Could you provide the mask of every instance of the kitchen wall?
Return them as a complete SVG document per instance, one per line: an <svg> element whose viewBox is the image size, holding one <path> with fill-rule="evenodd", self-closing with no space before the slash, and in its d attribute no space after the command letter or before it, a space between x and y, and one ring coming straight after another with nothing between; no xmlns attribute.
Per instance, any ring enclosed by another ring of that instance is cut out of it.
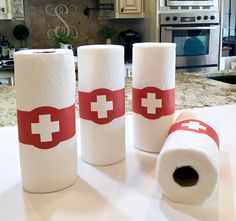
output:
<svg viewBox="0 0 236 221"><path fill-rule="evenodd" d="M68 30L75 36L71 44L75 47L79 45L99 43L103 43L106 41L98 33L101 28L105 25L111 26L117 33L113 40L114 43L118 43L118 36L119 32L128 29L132 29L139 32L143 37L144 33L144 23L143 19L114 19L108 20L99 18L99 12L91 11L89 16L85 16L83 12L86 6L90 7L94 7L94 0L56 0L58 1L50 0L24 0L25 10L25 21L6 21L0 20L0 32L7 36L7 37L17 48L21 45L13 38L12 31L15 25L19 23L24 23L30 28L30 35L27 42L29 48L45 48L58 47L58 43L50 39L56 31L64 27L68 32Z"/></svg>

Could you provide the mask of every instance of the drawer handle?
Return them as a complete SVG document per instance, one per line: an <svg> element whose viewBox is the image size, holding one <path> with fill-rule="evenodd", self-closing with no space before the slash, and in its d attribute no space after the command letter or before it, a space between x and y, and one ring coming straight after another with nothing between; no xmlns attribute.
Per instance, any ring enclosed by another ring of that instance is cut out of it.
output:
<svg viewBox="0 0 236 221"><path fill-rule="evenodd" d="M124 8L121 8L121 13L125 12L124 11Z"/></svg>
<svg viewBox="0 0 236 221"><path fill-rule="evenodd" d="M1 10L4 14L5 11L5 8L3 7L2 6Z"/></svg>

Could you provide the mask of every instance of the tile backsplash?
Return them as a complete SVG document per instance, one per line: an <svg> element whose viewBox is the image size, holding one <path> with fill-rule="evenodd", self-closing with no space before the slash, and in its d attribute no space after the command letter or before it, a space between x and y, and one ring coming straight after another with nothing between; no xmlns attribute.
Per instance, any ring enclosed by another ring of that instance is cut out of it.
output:
<svg viewBox="0 0 236 221"><path fill-rule="evenodd" d="M119 32L128 29L132 29L142 34L143 27L144 23L142 19L105 19L100 15L106 13L105 11L91 11L87 17L83 12L86 7L93 8L96 1L92 0L60 0L56 1L52 0L24 0L25 10L25 21L16 21L14 20L10 21L0 20L0 32L7 36L8 40L13 43L18 48L20 45L12 34L13 29L16 24L24 23L29 27L30 35L27 41L27 46L30 48L46 48L59 47L59 44L51 39L54 34L59 31L70 32L73 36L71 43L74 47L81 45L90 44L105 43L105 40L99 35L99 31L103 26L107 25L113 28L117 33L112 40L114 44L119 42L118 36Z"/></svg>

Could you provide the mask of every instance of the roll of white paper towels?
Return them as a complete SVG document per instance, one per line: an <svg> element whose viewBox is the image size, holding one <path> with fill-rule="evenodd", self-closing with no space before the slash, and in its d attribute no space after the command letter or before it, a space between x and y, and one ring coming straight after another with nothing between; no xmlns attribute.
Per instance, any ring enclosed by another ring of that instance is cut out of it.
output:
<svg viewBox="0 0 236 221"><path fill-rule="evenodd" d="M174 121L175 101L175 51L176 45L173 43L137 43L133 45L133 77L132 92L133 98L132 102L133 110L133 122L134 144L138 149L150 152L160 152L167 135L169 128Z"/></svg>
<svg viewBox="0 0 236 221"><path fill-rule="evenodd" d="M30 192L42 193L55 191L66 188L75 182L77 175L77 149L75 125L75 77L74 58L71 50L65 49L46 49L41 50L28 50L17 52L14 58L15 62L16 94L20 156L23 188Z"/></svg>
<svg viewBox="0 0 236 221"><path fill-rule="evenodd" d="M125 158L125 101L124 88L125 84L124 79L124 50L123 46L113 45L91 45L78 47L79 63L78 62L79 70L79 92L80 130L81 151L82 159L87 162L94 165L107 165L119 162Z"/></svg>
<svg viewBox="0 0 236 221"><path fill-rule="evenodd" d="M219 138L216 131L209 125L190 115L188 118L188 113L183 113L171 127L169 131L169 134L157 161L157 177L161 188L168 197L174 201L189 204L200 204L207 200L215 191L217 186L219 165Z"/></svg>

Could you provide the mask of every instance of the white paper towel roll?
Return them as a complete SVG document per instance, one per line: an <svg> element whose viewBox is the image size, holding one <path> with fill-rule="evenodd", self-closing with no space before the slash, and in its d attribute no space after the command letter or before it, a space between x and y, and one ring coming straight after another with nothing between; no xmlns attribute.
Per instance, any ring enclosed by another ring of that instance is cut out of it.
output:
<svg viewBox="0 0 236 221"><path fill-rule="evenodd" d="M154 152L160 152L160 151L167 136L168 130L174 120L175 102L175 49L176 45L172 43L137 43L133 45L133 109L134 113L133 120L134 142L135 147L145 151Z"/></svg>
<svg viewBox="0 0 236 221"><path fill-rule="evenodd" d="M23 188L28 191L40 193L56 191L67 187L71 185L75 182L77 175L77 148L75 130L75 106L74 108L75 99L74 95L75 91L75 81L74 58L71 50L63 49L49 49L45 50L29 50L17 52L14 57L15 63L16 91L16 97L18 124L20 155Z"/></svg>
<svg viewBox="0 0 236 221"><path fill-rule="evenodd" d="M114 45L91 45L78 47L79 61L79 99L81 142L82 156L83 160L91 164L98 165L107 165L119 162L125 158L125 120L124 116L125 112L124 81L124 50L122 46Z"/></svg>
<svg viewBox="0 0 236 221"><path fill-rule="evenodd" d="M212 194L216 188L218 179L219 159L219 139L217 133L212 127L187 113L184 113L177 119L176 123L171 126L169 134L157 161L157 176L160 186L165 194L174 201L190 204L200 204L207 200Z"/></svg>

